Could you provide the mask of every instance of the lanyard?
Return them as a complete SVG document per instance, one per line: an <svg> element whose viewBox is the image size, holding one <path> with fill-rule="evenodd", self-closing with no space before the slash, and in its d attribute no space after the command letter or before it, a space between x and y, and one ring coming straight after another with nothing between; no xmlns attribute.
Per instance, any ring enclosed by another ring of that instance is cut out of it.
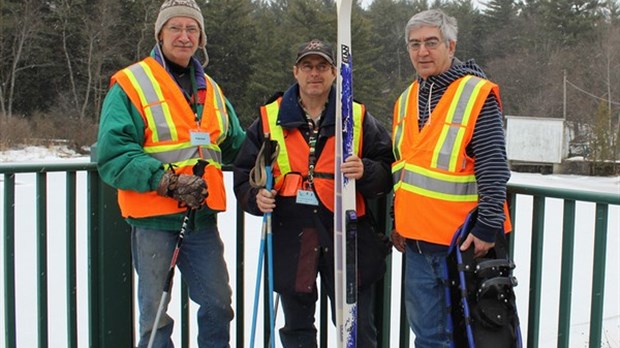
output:
<svg viewBox="0 0 620 348"><path fill-rule="evenodd" d="M196 123L199 123L200 119L198 115L198 88L195 73L195 68L193 64L190 64L189 71L189 78L190 86L187 85L188 80L186 74L182 73L178 73L171 69L170 75L173 77L185 98L192 110L194 114Z"/></svg>
<svg viewBox="0 0 620 348"><path fill-rule="evenodd" d="M198 112L197 102L198 96L197 85L195 76L195 72L193 64L192 64L190 68L190 77L192 89L192 97L190 98L191 102L191 106L195 116L196 124L198 125L200 124L200 120L201 114L199 117Z"/></svg>
<svg viewBox="0 0 620 348"><path fill-rule="evenodd" d="M311 187L313 183L315 165L316 163L316 142L318 138L318 134L319 128L308 115L307 117L308 125L311 131L308 141L309 149L309 157L308 161L309 165L308 170L308 177L307 182L309 187Z"/></svg>

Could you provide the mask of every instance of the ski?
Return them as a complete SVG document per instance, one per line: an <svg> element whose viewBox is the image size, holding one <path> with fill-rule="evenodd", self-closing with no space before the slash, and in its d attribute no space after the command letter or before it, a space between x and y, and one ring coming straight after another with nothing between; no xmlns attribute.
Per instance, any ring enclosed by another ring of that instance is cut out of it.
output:
<svg viewBox="0 0 620 348"><path fill-rule="evenodd" d="M336 102L335 163L334 245L335 273L335 289L337 340L339 348L345 348L356 347L357 329L357 223L355 195L355 180L345 178L339 167L347 157L353 154L353 104L352 87L351 32L350 28L351 20L352 0L337 0L337 65L338 69Z"/></svg>

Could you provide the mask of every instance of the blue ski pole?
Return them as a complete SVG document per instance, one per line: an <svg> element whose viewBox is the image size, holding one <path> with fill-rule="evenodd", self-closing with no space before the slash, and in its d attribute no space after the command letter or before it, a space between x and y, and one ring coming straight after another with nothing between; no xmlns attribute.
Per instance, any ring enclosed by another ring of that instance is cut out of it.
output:
<svg viewBox="0 0 620 348"><path fill-rule="evenodd" d="M274 333L275 317L273 299L274 282L273 275L273 253L271 221L271 213L265 214L266 224L266 229L268 264L268 291L270 327L270 344L271 348L275 347ZM266 165L265 169L267 177L266 189L270 192L273 186L273 181L271 164L270 163Z"/></svg>
<svg viewBox="0 0 620 348"><path fill-rule="evenodd" d="M255 290L253 310L251 331L250 342L249 347L254 348L256 325L258 308L258 304L260 292L260 286L262 274L263 263L266 232L266 221L264 217L263 218L261 237L258 260L258 265L256 281Z"/></svg>
<svg viewBox="0 0 620 348"><path fill-rule="evenodd" d="M273 267L272 248L271 225L271 213L264 213L262 224L261 241L259 249L259 256L255 292L252 321L252 326L250 340L250 347L254 347L259 297L260 293L260 286L262 275L263 262L265 250L265 242L267 242L267 252L268 260L267 264L268 290L268 295L270 335L270 346L273 348L275 343L273 338L274 334L275 318L273 303ZM265 134L265 141L261 150L258 156L263 158L265 181L265 189L271 191L273 184L273 179L271 162L275 146L270 138L269 134ZM254 170L260 170L258 163ZM256 186L263 186L259 184Z"/></svg>

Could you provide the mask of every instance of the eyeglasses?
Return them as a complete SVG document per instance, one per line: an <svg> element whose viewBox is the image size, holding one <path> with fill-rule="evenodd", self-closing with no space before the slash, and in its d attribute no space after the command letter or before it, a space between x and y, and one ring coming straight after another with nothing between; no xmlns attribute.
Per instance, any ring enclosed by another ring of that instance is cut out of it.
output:
<svg viewBox="0 0 620 348"><path fill-rule="evenodd" d="M428 50L433 50L439 47L439 46L442 42L442 41L436 38L432 38L422 41L411 41L407 43L407 48L413 51L418 51L423 46Z"/></svg>
<svg viewBox="0 0 620 348"><path fill-rule="evenodd" d="M309 63L303 63L299 65L298 64L299 69L304 72L306 73L310 72L316 68L316 70L320 72L324 72L330 70L332 66L332 65L325 63L320 63L316 65L313 65Z"/></svg>
<svg viewBox="0 0 620 348"><path fill-rule="evenodd" d="M171 25L166 28L169 32L175 35L181 34L183 31L187 32L188 37L189 36L195 36L199 34L199 29L197 26L193 26L185 27L185 28L177 26Z"/></svg>

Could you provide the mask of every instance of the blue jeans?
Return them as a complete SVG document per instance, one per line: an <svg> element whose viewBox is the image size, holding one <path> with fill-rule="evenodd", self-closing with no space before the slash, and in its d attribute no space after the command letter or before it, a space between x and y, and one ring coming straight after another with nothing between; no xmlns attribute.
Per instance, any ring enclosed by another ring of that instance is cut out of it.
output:
<svg viewBox="0 0 620 348"><path fill-rule="evenodd" d="M445 252L422 254L415 250L407 242L405 253L406 258L405 267L405 302L408 321L415 336L415 348L446 348L450 346L451 336L449 322L449 310L446 300L445 288L446 256Z"/></svg>
<svg viewBox="0 0 620 348"><path fill-rule="evenodd" d="M187 230L177 260L177 266L188 286L190 299L199 305L197 315L199 347L229 347L230 323L234 317L231 305L232 291L229 285L229 277L224 257L223 245L217 227L214 223L202 230L195 231ZM140 338L138 347L146 347L148 343L162 295L164 286L178 237L178 231L164 231L133 227L131 241L133 264L138 276L139 333ZM164 312L161 316L153 347L170 348L174 347L171 338L174 320Z"/></svg>

